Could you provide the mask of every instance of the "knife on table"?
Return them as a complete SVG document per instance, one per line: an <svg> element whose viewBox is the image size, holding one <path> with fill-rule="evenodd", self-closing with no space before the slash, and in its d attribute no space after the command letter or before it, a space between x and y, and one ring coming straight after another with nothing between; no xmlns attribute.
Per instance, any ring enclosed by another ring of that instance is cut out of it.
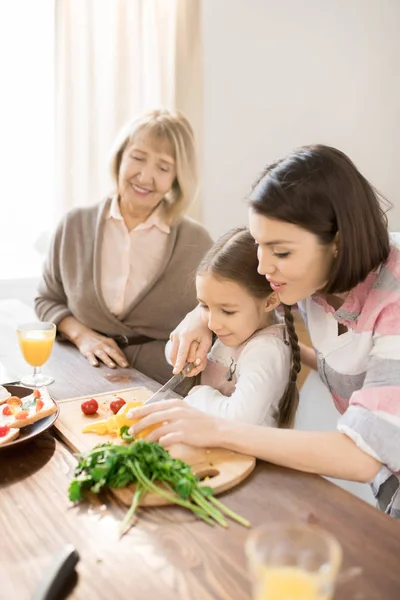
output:
<svg viewBox="0 0 400 600"><path fill-rule="evenodd" d="M74 583L72 576L75 572L75 567L79 560L79 554L72 544L66 544L54 558L53 561L46 571L44 578L40 583L31 600L60 600L66 597L66 592L71 591L67 588L69 582Z"/></svg>
<svg viewBox="0 0 400 600"><path fill-rule="evenodd" d="M145 402L146 405L154 403L167 398L169 394L174 390L195 367L194 363L186 363L182 371L171 378L154 394Z"/></svg>

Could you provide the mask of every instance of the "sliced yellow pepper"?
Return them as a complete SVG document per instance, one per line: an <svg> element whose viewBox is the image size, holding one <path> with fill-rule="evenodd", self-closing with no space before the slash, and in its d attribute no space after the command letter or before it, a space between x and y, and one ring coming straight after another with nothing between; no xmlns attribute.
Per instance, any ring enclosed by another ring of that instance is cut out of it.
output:
<svg viewBox="0 0 400 600"><path fill-rule="evenodd" d="M131 420L126 417L127 412L132 409L143 405L143 402L131 401L122 406L117 414L112 416L108 420L97 421L86 426L82 430L83 433L95 433L99 435L106 435L119 436L120 429L125 426L131 427L130 426L137 422L137 420ZM135 437L140 440L160 425L155 425L145 429Z"/></svg>
<svg viewBox="0 0 400 600"><path fill-rule="evenodd" d="M99 435L104 435L108 433L108 430L107 425L108 421L106 420L101 420L103 421L98 421L91 423L83 428L82 431L84 433L95 433Z"/></svg>

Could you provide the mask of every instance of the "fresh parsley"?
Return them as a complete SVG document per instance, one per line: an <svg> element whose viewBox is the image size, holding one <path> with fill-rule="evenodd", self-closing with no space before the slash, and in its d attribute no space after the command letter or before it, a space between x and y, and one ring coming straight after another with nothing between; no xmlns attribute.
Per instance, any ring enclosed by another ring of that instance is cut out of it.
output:
<svg viewBox="0 0 400 600"><path fill-rule="evenodd" d="M27 400L24 402L22 404L20 408L22 410L27 410L32 407L36 406L36 403L37 399L35 398L31 398L33 399Z"/></svg>
<svg viewBox="0 0 400 600"><path fill-rule="evenodd" d="M140 440L128 445L117 445L106 443L98 445L88 452L78 456L79 462L75 470L75 477L69 487L69 497L72 502L80 502L87 490L97 494L104 488L120 488L134 483L136 487L131 505L120 527L121 536L130 528L136 510L143 495L148 492L156 493L171 502L187 508L210 525L218 524L227 528L226 515L246 527L250 526L249 522L232 511L214 497L212 488L199 485L199 479L194 475L190 466L182 461L172 458L167 450L157 443ZM126 428L122 428L121 437L126 434L130 438Z"/></svg>

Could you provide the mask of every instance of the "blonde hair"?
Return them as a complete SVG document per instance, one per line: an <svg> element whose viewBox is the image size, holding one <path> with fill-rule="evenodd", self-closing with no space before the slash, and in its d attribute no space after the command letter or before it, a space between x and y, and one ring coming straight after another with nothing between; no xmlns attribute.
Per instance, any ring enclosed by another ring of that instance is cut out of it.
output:
<svg viewBox="0 0 400 600"><path fill-rule="evenodd" d="M168 153L172 151L176 166L176 179L170 191L164 198L166 216L169 224L179 219L185 212L190 204L196 197L198 185L194 136L192 128L188 120L179 112L173 112L166 109L157 109L138 116L132 121L125 125L116 138L112 152L110 163L111 175L117 192L118 186L118 177L123 154L125 150L135 139L138 134L144 133L151 144L157 148L167 149Z"/></svg>

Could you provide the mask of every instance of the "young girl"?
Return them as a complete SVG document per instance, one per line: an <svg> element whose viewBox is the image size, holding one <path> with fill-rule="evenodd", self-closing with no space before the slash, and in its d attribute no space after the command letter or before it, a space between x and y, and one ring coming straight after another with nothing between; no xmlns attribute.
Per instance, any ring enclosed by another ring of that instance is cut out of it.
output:
<svg viewBox="0 0 400 600"><path fill-rule="evenodd" d="M300 353L290 308L285 308L285 327L276 311L280 301L265 278L257 272L257 250L254 240L246 228L233 230L222 236L207 253L197 269L196 285L198 300L204 322L217 338L208 356L207 366L201 375L201 385L194 387L186 399L187 403L209 414L234 420L267 426L292 427L298 403L297 374L300 368Z"/></svg>

